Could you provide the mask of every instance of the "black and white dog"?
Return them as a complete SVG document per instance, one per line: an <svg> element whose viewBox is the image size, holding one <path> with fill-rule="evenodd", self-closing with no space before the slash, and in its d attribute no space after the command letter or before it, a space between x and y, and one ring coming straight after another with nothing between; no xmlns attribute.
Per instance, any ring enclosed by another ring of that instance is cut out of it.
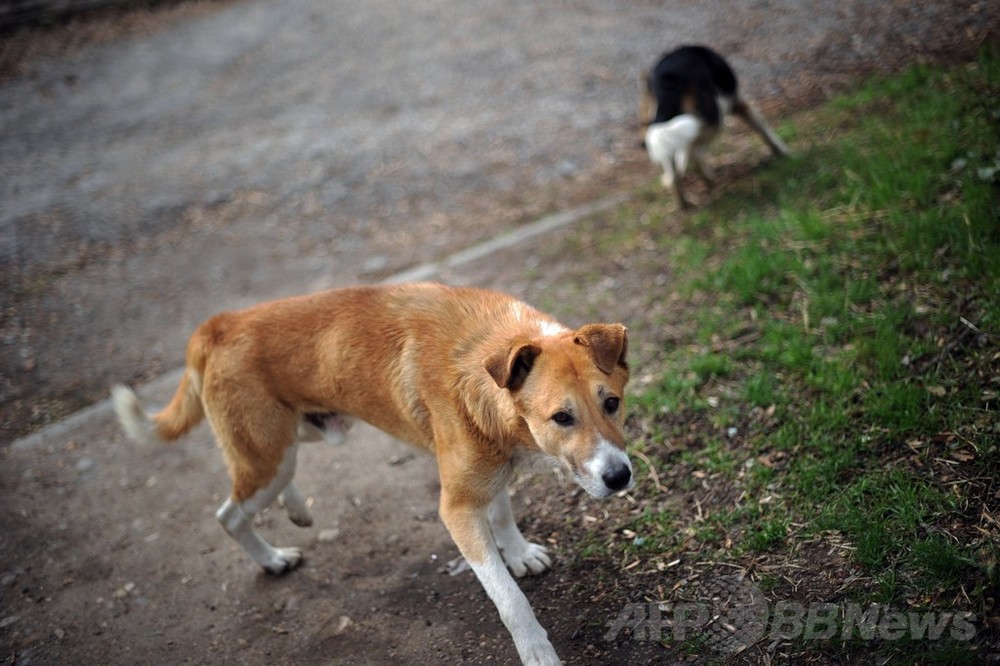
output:
<svg viewBox="0 0 1000 666"><path fill-rule="evenodd" d="M747 122L764 139L776 156L788 155L787 147L746 99L740 96L736 77L730 66L718 53L704 46L683 46L664 55L644 78L643 93L640 108L640 121L648 125L645 136L645 145L651 161L663 167L662 183L665 187L674 189L680 205L685 208L690 205L684 195L682 181L689 162L710 187L715 183L704 161L704 152L720 128L725 113L732 113Z"/></svg>

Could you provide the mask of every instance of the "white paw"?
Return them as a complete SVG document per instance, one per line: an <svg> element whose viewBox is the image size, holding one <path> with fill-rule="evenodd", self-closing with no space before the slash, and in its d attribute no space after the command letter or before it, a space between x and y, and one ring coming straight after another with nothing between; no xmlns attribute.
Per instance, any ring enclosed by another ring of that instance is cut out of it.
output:
<svg viewBox="0 0 1000 666"><path fill-rule="evenodd" d="M268 573L276 575L283 574L297 567L302 562L302 551L298 548L293 547L291 548L275 548L268 561L261 563L261 565Z"/></svg>
<svg viewBox="0 0 1000 666"><path fill-rule="evenodd" d="M515 577L522 577L528 573L539 574L550 568L552 564L546 548L540 545L525 541L523 546L503 549L501 552L505 562Z"/></svg>
<svg viewBox="0 0 1000 666"><path fill-rule="evenodd" d="M536 641L524 646L518 645L518 652L523 664L527 666L560 666L561 662L554 648L546 638L541 641Z"/></svg>

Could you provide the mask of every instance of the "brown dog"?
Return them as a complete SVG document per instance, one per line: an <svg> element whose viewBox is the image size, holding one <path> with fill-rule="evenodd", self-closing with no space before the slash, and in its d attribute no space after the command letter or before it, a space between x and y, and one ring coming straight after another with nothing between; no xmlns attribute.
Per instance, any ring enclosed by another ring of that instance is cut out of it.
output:
<svg viewBox="0 0 1000 666"><path fill-rule="evenodd" d="M136 440L174 440L207 416L226 458L233 483L232 493L216 513L227 532L268 572L279 573L297 566L302 555L298 548L275 548L253 531L252 517L280 496L294 523L307 526L313 521L293 481L299 441L342 438L353 417L436 454L441 482L440 514L453 539L497 607L524 663L559 664L558 657L511 574L540 573L552 564L544 547L526 541L515 524L507 489L514 462L524 454L541 453L560 461L590 495L601 498L632 486L632 469L624 450L624 390L628 377L626 328L619 324L590 324L573 331L527 305L497 292L424 284L349 288L281 300L215 316L200 326L188 342L185 374L170 404L158 414L148 416L131 390L117 385L113 391L115 408L126 432Z"/></svg>

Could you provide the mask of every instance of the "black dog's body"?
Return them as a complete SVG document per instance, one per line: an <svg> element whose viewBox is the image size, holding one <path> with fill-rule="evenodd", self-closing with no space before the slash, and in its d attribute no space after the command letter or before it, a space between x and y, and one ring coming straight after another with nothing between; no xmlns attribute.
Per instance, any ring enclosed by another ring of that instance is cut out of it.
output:
<svg viewBox="0 0 1000 666"><path fill-rule="evenodd" d="M710 49L702 46L685 46L664 55L651 71L647 80L649 92L656 103L656 112L650 124L664 123L683 113L692 113L698 116L709 126L718 127L723 119L718 99L721 95L730 100L736 100L738 83L732 70L722 57Z"/></svg>
<svg viewBox="0 0 1000 666"><path fill-rule="evenodd" d="M712 186L713 180L704 162L704 151L721 126L724 115L730 112L746 121L765 141L776 155L787 155L787 148L756 111L739 93L737 77L725 59L710 48L695 45L681 47L662 56L645 78L640 120L648 125L645 143L652 160L664 167L663 184L674 189L682 208L689 205L684 196L681 181L689 159L693 161L696 171Z"/></svg>

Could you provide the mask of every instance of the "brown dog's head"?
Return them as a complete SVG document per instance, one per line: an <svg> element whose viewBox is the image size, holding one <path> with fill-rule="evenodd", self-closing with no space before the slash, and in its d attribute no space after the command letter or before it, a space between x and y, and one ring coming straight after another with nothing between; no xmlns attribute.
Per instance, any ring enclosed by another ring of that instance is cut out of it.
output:
<svg viewBox="0 0 1000 666"><path fill-rule="evenodd" d="M622 324L588 324L576 331L565 330L554 334L513 342L510 348L490 356L483 364L497 385L510 391L519 414L525 421L537 445L543 452L560 460L574 475L576 482L592 496L602 498L630 487L633 483L631 464L624 450L625 386L630 376L626 360L628 343L627 330Z"/></svg>

